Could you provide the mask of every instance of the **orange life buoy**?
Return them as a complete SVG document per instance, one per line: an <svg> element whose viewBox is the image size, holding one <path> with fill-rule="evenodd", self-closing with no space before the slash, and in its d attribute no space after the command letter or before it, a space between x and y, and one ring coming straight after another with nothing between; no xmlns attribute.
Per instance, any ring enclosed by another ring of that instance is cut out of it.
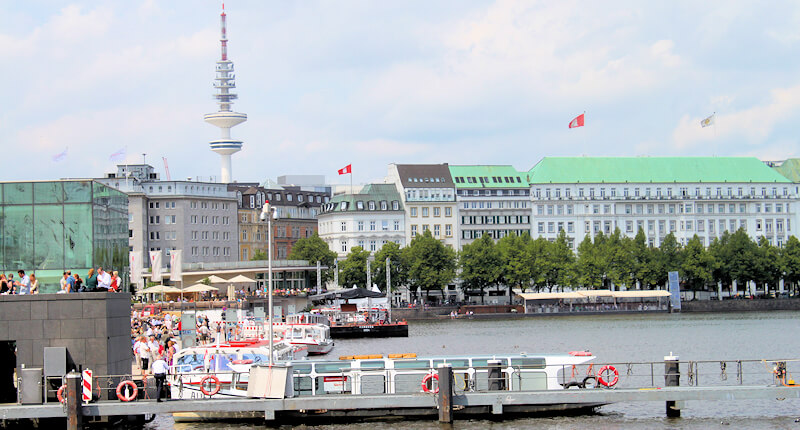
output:
<svg viewBox="0 0 800 430"><path fill-rule="evenodd" d="M60 403L65 403L65 398L63 397L63 393L66 388L66 384L63 384L57 391L57 398Z"/></svg>
<svg viewBox="0 0 800 430"><path fill-rule="evenodd" d="M429 393L431 392L435 394L437 394L439 391L438 383L439 379L437 374L433 373L428 373L422 380L421 384L422 388L425 393ZM436 379L437 383L436 387L432 390L428 387L428 382L432 380L432 379Z"/></svg>
<svg viewBox="0 0 800 430"><path fill-rule="evenodd" d="M116 394L119 400L125 402L129 402L136 398L138 394L138 388L134 381L130 380L126 380L119 383L116 389ZM124 391L123 390L126 386L131 388Z"/></svg>
<svg viewBox="0 0 800 430"><path fill-rule="evenodd" d="M597 382L602 385L606 387L612 387L618 383L619 377L619 373L615 367L608 365L606 365L599 370L597 374ZM607 376L613 374L613 379L607 381L602 377L605 375Z"/></svg>
<svg viewBox="0 0 800 430"><path fill-rule="evenodd" d="M219 380L216 376L212 375L206 375L200 382L200 389L202 393L208 396L212 396L218 393L221 388L221 384ZM206 382L209 382L213 384L212 389L206 389Z"/></svg>

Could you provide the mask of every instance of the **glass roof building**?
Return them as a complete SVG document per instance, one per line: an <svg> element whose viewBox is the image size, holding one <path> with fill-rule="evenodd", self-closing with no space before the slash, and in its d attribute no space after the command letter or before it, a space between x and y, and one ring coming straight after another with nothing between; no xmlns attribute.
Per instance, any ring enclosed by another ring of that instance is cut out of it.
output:
<svg viewBox="0 0 800 430"><path fill-rule="evenodd" d="M93 180L60 180L56 181L11 182L0 183L0 272L7 274L12 273L16 280L18 270L25 270L26 274L35 273L41 293L55 293L59 288L59 282L65 269L84 277L90 268L102 267L108 271L118 271L127 286L128 260L128 202L126 194Z"/></svg>

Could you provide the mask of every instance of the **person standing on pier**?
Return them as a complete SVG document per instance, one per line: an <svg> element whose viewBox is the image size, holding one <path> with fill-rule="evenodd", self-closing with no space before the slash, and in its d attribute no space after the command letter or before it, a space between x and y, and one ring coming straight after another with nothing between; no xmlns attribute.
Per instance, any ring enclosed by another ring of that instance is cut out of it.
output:
<svg viewBox="0 0 800 430"><path fill-rule="evenodd" d="M168 365L164 359L162 355L157 355L152 365L152 369L154 376L156 385L157 397L157 402L162 402L162 394L168 370Z"/></svg>

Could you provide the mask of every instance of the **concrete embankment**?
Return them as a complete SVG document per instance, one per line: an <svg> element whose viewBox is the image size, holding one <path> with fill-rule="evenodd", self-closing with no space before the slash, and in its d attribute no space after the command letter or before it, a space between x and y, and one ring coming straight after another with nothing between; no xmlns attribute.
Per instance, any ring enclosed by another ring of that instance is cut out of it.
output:
<svg viewBox="0 0 800 430"><path fill-rule="evenodd" d="M713 300L704 300L686 301L682 303L682 312L740 312L794 310L800 310L800 297L790 299L757 299L725 300L721 301ZM447 319L452 311L459 310L459 314L463 316L462 308L454 306L436 307L405 309L392 309L392 319L419 320L434 320ZM591 312L569 313L525 314L521 312L509 312L510 308L503 312L491 312L481 312L475 309L473 319L505 318L521 318L541 316L572 315L601 315L605 313L637 313L633 311L617 312L612 311L604 312ZM663 311L643 311L642 313L665 312ZM489 306L493 308L500 308L497 306ZM474 306L470 308L479 308Z"/></svg>

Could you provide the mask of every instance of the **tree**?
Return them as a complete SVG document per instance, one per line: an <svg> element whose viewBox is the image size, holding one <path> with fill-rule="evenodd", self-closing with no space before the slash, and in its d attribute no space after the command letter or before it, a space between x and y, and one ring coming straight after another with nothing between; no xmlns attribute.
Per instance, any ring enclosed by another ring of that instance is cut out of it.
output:
<svg viewBox="0 0 800 430"><path fill-rule="evenodd" d="M479 289L481 292L481 302L484 303L484 294L485 288L495 285L499 282L502 274L502 258L500 253L496 248L493 240L488 234L484 233L482 237L469 244L463 246L462 250L459 255L459 265L461 269L461 278L465 286L472 289Z"/></svg>
<svg viewBox="0 0 800 430"><path fill-rule="evenodd" d="M790 236L781 252L782 267L784 268L784 278L792 287L792 291L796 291L798 282L800 282L800 241L794 236Z"/></svg>
<svg viewBox="0 0 800 430"><path fill-rule="evenodd" d="M677 241L674 234L671 232L665 236L660 246L655 254L655 266L657 270L655 278L657 285L665 285L668 279L668 271L680 271L680 246Z"/></svg>
<svg viewBox="0 0 800 430"><path fill-rule="evenodd" d="M371 253L358 246L353 247L344 260L339 263L340 277L339 275L340 284L347 287L354 285L365 288L370 288L367 284L366 262Z"/></svg>
<svg viewBox="0 0 800 430"><path fill-rule="evenodd" d="M603 263L600 258L595 244L587 233L582 242L578 245L578 255L576 264L577 270L577 283L588 289L592 289L599 285L602 285L603 277Z"/></svg>
<svg viewBox="0 0 800 430"><path fill-rule="evenodd" d="M742 228L730 235L725 254L727 258L727 269L730 273L731 279L735 280L746 288L747 282L757 279L756 267L754 263L758 258L757 246Z"/></svg>
<svg viewBox="0 0 800 430"><path fill-rule="evenodd" d="M568 243L565 231L562 228L555 242L548 242L544 248L543 277L545 285L550 292L554 286L565 286L572 283L575 257Z"/></svg>
<svg viewBox="0 0 800 430"><path fill-rule="evenodd" d="M714 281L726 286L730 296L731 291L732 281L730 266L730 259L729 254L730 248L728 244L730 240L730 236L729 232L725 231L720 238L715 238L709 246L708 251L714 258L715 263L712 272L712 276Z"/></svg>
<svg viewBox="0 0 800 430"><path fill-rule="evenodd" d="M455 251L433 238L430 231L426 230L423 234L416 236L407 247L403 249L402 255L408 269L408 279L411 286L423 289L428 295L430 290L440 290L455 278L456 258Z"/></svg>
<svg viewBox="0 0 800 430"><path fill-rule="evenodd" d="M780 250L769 242L765 237L761 237L758 242L758 246L756 250L757 257L754 263L754 270L756 277L756 282L763 285L765 294L769 292L769 287L775 288L777 284L783 275L784 269L780 255Z"/></svg>
<svg viewBox="0 0 800 430"><path fill-rule="evenodd" d="M607 265L606 278L615 285L629 285L636 267L632 258L632 243L631 239L622 236L618 227L614 232L606 239L602 248L602 252Z"/></svg>
<svg viewBox="0 0 800 430"><path fill-rule="evenodd" d="M527 287L531 284L532 272L532 268L526 258L526 250L531 241L529 234L525 233L521 236L512 233L500 239L496 245L496 248L499 252L502 264L501 271L501 279L509 288L518 287L524 292Z"/></svg>
<svg viewBox="0 0 800 430"><path fill-rule="evenodd" d="M698 291L702 289L713 280L714 258L712 254L705 249L698 236L694 235L687 243L683 250L681 269L681 275L686 289L693 291L693 300L697 290Z"/></svg>
<svg viewBox="0 0 800 430"><path fill-rule="evenodd" d="M322 266L326 266L330 269L322 272L322 281L325 282L332 276L335 259L336 261L337 254L329 249L327 244L315 232L311 237L299 239L292 248L292 249L287 259L294 260L305 260L314 265L318 260ZM316 271L311 273L311 281L312 285L316 285Z"/></svg>
<svg viewBox="0 0 800 430"><path fill-rule="evenodd" d="M375 260L372 265L373 277L373 281L384 291L386 291L386 259L389 258L391 266L391 277L392 289L394 290L400 285L405 285L407 282L407 269L405 263L402 258L402 251L399 245L393 242L387 242L375 253Z"/></svg>
<svg viewBox="0 0 800 430"><path fill-rule="evenodd" d="M268 257L267 253L263 250L256 250L250 260L253 261L263 261L268 259Z"/></svg>

